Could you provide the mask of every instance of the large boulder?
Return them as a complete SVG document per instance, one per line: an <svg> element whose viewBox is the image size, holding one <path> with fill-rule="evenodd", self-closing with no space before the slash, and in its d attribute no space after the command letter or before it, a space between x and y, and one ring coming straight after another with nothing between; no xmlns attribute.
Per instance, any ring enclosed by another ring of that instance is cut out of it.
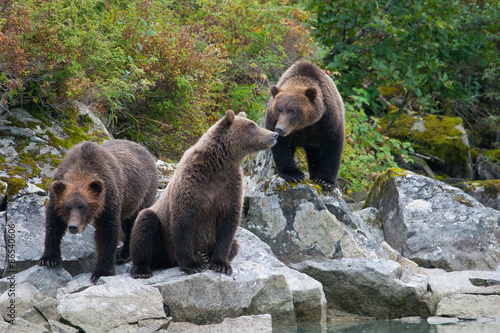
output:
<svg viewBox="0 0 500 333"><path fill-rule="evenodd" d="M361 258L349 258L338 260L332 259L319 262L309 260L296 264L291 264L290 266L314 278L322 283L328 303L329 308L346 311L350 313L374 317L378 319L390 319L413 316L429 317L432 313L432 303L428 301L429 296L427 292L428 279L426 275L413 272L411 266L407 266L404 273L399 263L389 260Z"/></svg>
<svg viewBox="0 0 500 333"><path fill-rule="evenodd" d="M377 179L366 200L364 205L378 208L385 238L391 246L405 257L412 260L421 266L429 268L441 268L448 271L477 269L488 270L495 269L500 262L500 214L496 210L486 207L469 195L459 189L433 179L400 169L390 168Z"/></svg>
<svg viewBox="0 0 500 333"><path fill-rule="evenodd" d="M450 318L456 318L462 320L479 320L483 318L496 318L500 319L500 271L463 271L449 272L439 269L425 269L429 279L429 287L438 299L438 303L436 311L436 316Z"/></svg>
<svg viewBox="0 0 500 333"><path fill-rule="evenodd" d="M93 286L79 292L62 295L59 299L58 311L63 321L86 332L107 332L124 325L135 325L140 321L155 319L165 320L166 325L166 317L163 307L162 297L158 289L126 276L117 276L113 277L101 277L99 285Z"/></svg>
<svg viewBox="0 0 500 333"><path fill-rule="evenodd" d="M154 277L143 282L155 285L160 289L168 314L177 322L189 322L201 325L217 323L221 323L225 318L249 315L272 314L273 327L300 326L306 323L315 325L319 328L325 328L326 312L326 301L321 284L310 277L287 267L273 256L268 246L261 241L254 235L246 230L240 228L237 234L237 238L240 244L240 251L232 263L233 269L232 277L210 271L187 276L177 268L155 271Z"/></svg>
<svg viewBox="0 0 500 333"><path fill-rule="evenodd" d="M371 227L363 222L351 212L338 190L322 196L320 187L309 181L305 181L297 184L285 182L281 177L273 176L270 180L260 183L247 201L246 217L243 222L243 226L252 232L269 245L278 259L287 264L300 262L309 259L329 259L362 257L383 258L388 258L381 246L383 240L371 231Z"/></svg>
<svg viewBox="0 0 500 333"><path fill-rule="evenodd" d="M391 137L405 141L412 142L412 146L416 153L420 154L427 158L427 162L433 171L445 174L451 177L474 179L470 149L467 135L461 118L431 115L419 115L413 114L399 113L397 114L391 114L381 119L382 130Z"/></svg>

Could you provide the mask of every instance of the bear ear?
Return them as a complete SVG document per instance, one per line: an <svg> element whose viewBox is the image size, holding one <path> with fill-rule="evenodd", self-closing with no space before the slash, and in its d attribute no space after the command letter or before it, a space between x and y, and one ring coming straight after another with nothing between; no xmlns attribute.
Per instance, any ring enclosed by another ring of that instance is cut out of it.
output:
<svg viewBox="0 0 500 333"><path fill-rule="evenodd" d="M317 91L316 88L312 87L310 87L305 91L305 95L308 97L311 102L315 102L314 101L317 95Z"/></svg>
<svg viewBox="0 0 500 333"><path fill-rule="evenodd" d="M96 195L97 197L102 192L104 188L104 184L102 180L98 179L96 180L94 180L88 184L88 188L92 194Z"/></svg>
<svg viewBox="0 0 500 333"><path fill-rule="evenodd" d="M220 126L222 126L222 128L227 127L231 125L234 119L235 115L234 111L230 110L227 110L225 115L220 121Z"/></svg>
<svg viewBox="0 0 500 333"><path fill-rule="evenodd" d="M247 118L247 114L244 112L239 112L237 116L244 118Z"/></svg>
<svg viewBox="0 0 500 333"><path fill-rule="evenodd" d="M51 185L50 191L57 197L62 195L64 192L66 188L66 186L64 182L60 181L53 181Z"/></svg>
<svg viewBox="0 0 500 333"><path fill-rule="evenodd" d="M272 85L270 90L271 92L271 94L274 98L280 91L280 89L276 86Z"/></svg>

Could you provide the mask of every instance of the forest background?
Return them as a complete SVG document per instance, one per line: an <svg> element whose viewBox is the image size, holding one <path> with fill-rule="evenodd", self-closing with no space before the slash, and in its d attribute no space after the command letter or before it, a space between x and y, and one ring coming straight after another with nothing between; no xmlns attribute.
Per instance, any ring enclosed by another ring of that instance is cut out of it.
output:
<svg viewBox="0 0 500 333"><path fill-rule="evenodd" d="M77 100L91 107L105 122L115 138L126 138L141 142L164 161L175 161L228 109L247 112L250 118L262 123L271 85L276 83L281 73L298 60L305 59L314 62L333 78L344 100L346 109L346 146L339 176L344 192L367 190L374 178L387 168L396 165L395 158L412 159L411 143L388 137L380 125L380 119L404 113L460 117L467 132L472 150L497 148L500 136L500 0L466 1L430 0L326 1L150 0L0 0L0 106L7 108L22 106L35 116L48 113L60 118L72 112L72 101Z"/></svg>

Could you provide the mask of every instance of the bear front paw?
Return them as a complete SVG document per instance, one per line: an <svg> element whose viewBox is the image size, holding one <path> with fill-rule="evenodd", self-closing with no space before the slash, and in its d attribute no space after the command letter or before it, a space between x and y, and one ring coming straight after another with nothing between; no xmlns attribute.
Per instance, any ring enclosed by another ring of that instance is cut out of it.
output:
<svg viewBox="0 0 500 333"><path fill-rule="evenodd" d="M115 274L115 270L113 265L111 268L105 268L98 266L97 266L92 275L91 278L92 283L96 284L100 277L103 276L114 276Z"/></svg>
<svg viewBox="0 0 500 333"><path fill-rule="evenodd" d="M209 268L219 273L221 273L225 274L229 276L231 275L233 271L231 266L228 262L218 261L212 261L210 264Z"/></svg>
<svg viewBox="0 0 500 333"><path fill-rule="evenodd" d="M189 275L202 272L208 269L208 266L204 263L198 260L188 260L190 261L179 262L179 269L183 271Z"/></svg>
<svg viewBox="0 0 500 333"><path fill-rule="evenodd" d="M55 256L43 256L43 257L39 259L38 264L40 266L45 266L49 267L54 268L59 266L61 262L61 256L53 255Z"/></svg>
<svg viewBox="0 0 500 333"><path fill-rule="evenodd" d="M135 279L147 279L152 277L152 272L150 268L146 266L139 265L135 265L131 268L130 275Z"/></svg>
<svg viewBox="0 0 500 333"><path fill-rule="evenodd" d="M313 181L314 182L321 186L323 190L329 191L333 191L335 189L336 185L333 183L327 180L319 178L314 178Z"/></svg>
<svg viewBox="0 0 500 333"><path fill-rule="evenodd" d="M300 171L295 171L297 172L285 173L279 173L279 176L288 182L300 182L305 179L305 175L304 173Z"/></svg>

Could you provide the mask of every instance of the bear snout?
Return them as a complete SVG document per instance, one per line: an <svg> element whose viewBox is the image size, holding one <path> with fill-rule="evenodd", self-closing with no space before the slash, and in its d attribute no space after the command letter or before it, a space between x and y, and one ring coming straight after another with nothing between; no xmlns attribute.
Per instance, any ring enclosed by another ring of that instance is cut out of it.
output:
<svg viewBox="0 0 500 333"><path fill-rule="evenodd" d="M271 134L271 138L275 141L276 141L279 135L279 133L277 132L272 132Z"/></svg>
<svg viewBox="0 0 500 333"><path fill-rule="evenodd" d="M79 230L79 228L78 224L73 223L68 226L68 231L73 234L77 234Z"/></svg>
<svg viewBox="0 0 500 333"><path fill-rule="evenodd" d="M275 129L275 133L279 135L280 136L284 136L283 134L285 130L282 126L276 126Z"/></svg>

